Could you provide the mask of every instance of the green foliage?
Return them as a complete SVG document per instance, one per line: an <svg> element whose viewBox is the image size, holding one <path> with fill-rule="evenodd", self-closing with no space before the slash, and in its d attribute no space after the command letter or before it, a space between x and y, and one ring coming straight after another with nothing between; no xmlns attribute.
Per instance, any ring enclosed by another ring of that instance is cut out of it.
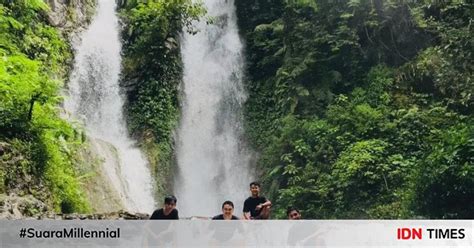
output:
<svg viewBox="0 0 474 248"><path fill-rule="evenodd" d="M68 46L57 30L47 24L42 15L42 11L47 10L47 5L42 1L34 0L9 2L0 5L0 31L3 35L0 39L0 140L13 143L15 148L11 151L13 155L5 154L3 164L10 167L1 169L8 171L2 180L5 184L5 191L16 190L13 182L33 176L46 185L51 193L51 197L39 197L43 200L48 201L52 199L52 205L57 211L68 212L81 212L88 211L88 205L81 192L80 185L74 166L74 154L80 143L80 139L72 127L60 118L58 106L61 100L59 93L60 81L55 79L63 77L66 70L65 63L71 56ZM9 169L15 171L15 168L22 168L28 172L20 174L18 179L13 179L8 173ZM34 185L28 185L20 189L26 192L32 192ZM12 159L14 155L27 158L17 163Z"/></svg>
<svg viewBox="0 0 474 248"><path fill-rule="evenodd" d="M334 169L331 174L338 183L334 185L334 198L336 207L334 210L336 216L356 217L363 217L370 216L367 212L372 208L378 206L381 199L387 201L392 193L393 188L399 186L401 174L406 171L404 167L399 167L400 163L393 163L394 157L389 155L389 144L385 141L374 139L376 140L366 140L352 144L350 147L341 153L339 158L334 164Z"/></svg>
<svg viewBox="0 0 474 248"><path fill-rule="evenodd" d="M44 145L44 151L47 155L44 174L46 180L52 189L52 193L55 209L64 213L81 212L85 212L89 211L89 205L86 201L82 192L80 183L77 177L78 176L73 165L74 160L73 157L75 151L70 151L73 149L77 149L60 134L55 130L65 130L72 131L66 122L63 127L55 127L54 131L45 132L41 138Z"/></svg>
<svg viewBox="0 0 474 248"><path fill-rule="evenodd" d="M261 154L257 162L268 195L275 203L275 217L284 218L287 205L299 206L305 218L411 218L418 216L429 218L471 218L474 195L472 188L472 102L473 98L472 71L472 4L462 1L434 2L374 1L257 1L254 6L245 0L237 0L236 4L240 27L246 40L247 71L248 75L246 86L249 96L245 109L247 133L253 145Z"/></svg>
<svg viewBox="0 0 474 248"><path fill-rule="evenodd" d="M415 194L415 199L413 203L413 208L417 209L422 215L428 215L438 218L457 218L468 219L473 217L474 208L472 196L474 195L474 124L472 119L464 123L453 126L447 130L440 131L431 146L430 151L425 158L421 160L413 181Z"/></svg>
<svg viewBox="0 0 474 248"><path fill-rule="evenodd" d="M173 1L151 1L131 3L122 11L122 15L127 25L124 31L124 80L129 88L128 95L129 102L128 108L131 129L133 133L140 133L150 129L157 140L167 143L170 138L170 132L175 126L178 115L178 87L181 76L181 64L177 39L184 25L192 33L192 21L202 15L204 11L200 4L193 4L189 1L177 0Z"/></svg>
<svg viewBox="0 0 474 248"><path fill-rule="evenodd" d="M474 44L472 32L472 24L474 7L472 3L461 1L455 1L448 3L439 2L433 5L430 4L422 5L415 9L423 13L424 19L423 26L439 40L434 46L420 54L419 59L409 64L412 71L412 80L431 85L435 89L434 93L450 107L458 109L463 112L472 114L474 99L474 84L473 80L474 66L472 63ZM413 83L419 87L427 87L415 82Z"/></svg>

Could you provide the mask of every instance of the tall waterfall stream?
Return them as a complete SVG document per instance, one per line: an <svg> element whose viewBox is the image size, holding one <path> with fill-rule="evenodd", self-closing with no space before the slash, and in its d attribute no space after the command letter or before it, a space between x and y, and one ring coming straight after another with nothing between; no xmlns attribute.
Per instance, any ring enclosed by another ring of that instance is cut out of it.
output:
<svg viewBox="0 0 474 248"><path fill-rule="evenodd" d="M81 39L75 46L76 53L74 65L69 84L69 97L66 98L65 107L75 118L83 122L94 149L99 154L103 161L103 169L108 179L119 196L125 209L133 211L148 212L154 211L155 203L153 196L153 182L150 171L145 158L128 134L122 110L124 102L119 86L119 78L121 67L121 41L119 35L120 30L118 20L115 11L116 7L115 0L99 0L96 15L87 30L81 34Z"/></svg>
<svg viewBox="0 0 474 248"><path fill-rule="evenodd" d="M242 84L243 72L243 46L238 34L237 21L233 0L205 0L204 2L210 16L214 17L214 24L208 25L203 21L197 25L200 31L196 36L184 32L182 40L182 56L184 64L182 113L180 125L177 134L177 153L178 173L175 179L175 191L178 198L178 207L184 216L211 216L220 212L221 204L226 200L232 200L235 205L235 214L241 215L243 201L248 193L248 185L252 177L249 168L250 155L243 140L243 129L241 119L241 109L246 97Z"/></svg>

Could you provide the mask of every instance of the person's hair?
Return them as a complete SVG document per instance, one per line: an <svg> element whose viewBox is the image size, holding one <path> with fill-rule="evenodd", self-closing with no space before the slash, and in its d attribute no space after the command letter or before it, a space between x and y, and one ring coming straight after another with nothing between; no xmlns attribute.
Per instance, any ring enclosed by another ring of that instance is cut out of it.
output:
<svg viewBox="0 0 474 248"><path fill-rule="evenodd" d="M234 206L233 202L226 200L228 201L225 201L222 205L222 210L224 207L224 205L228 205L232 206L233 209L234 207Z"/></svg>
<svg viewBox="0 0 474 248"><path fill-rule="evenodd" d="M289 206L287 209L286 214L287 212L287 216L289 216L292 211L296 211L296 212L300 213L300 212L297 208L293 206Z"/></svg>
<svg viewBox="0 0 474 248"><path fill-rule="evenodd" d="M251 182L249 186L252 187L254 185L260 187L261 187L259 182L255 181L253 182Z"/></svg>
<svg viewBox="0 0 474 248"><path fill-rule="evenodd" d="M174 196L172 195L168 195L170 196L166 196L164 201L166 205L167 204L171 204L173 201L176 205L177 201L177 198Z"/></svg>

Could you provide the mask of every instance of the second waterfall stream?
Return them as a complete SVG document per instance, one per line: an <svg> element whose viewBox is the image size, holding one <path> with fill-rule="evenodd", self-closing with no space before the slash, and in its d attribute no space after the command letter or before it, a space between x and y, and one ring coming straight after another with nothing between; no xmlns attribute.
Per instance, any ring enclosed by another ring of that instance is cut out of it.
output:
<svg viewBox="0 0 474 248"><path fill-rule="evenodd" d="M210 216L220 213L221 204L226 200L234 201L236 215L241 215L243 202L249 193L248 186L252 178L249 165L250 155L244 142L241 110L246 97L242 84L243 74L243 46L238 33L236 13L233 0L205 0L204 4L213 21L209 26L203 19L197 26L200 31L195 35L184 33L182 40L182 57L184 65L182 110L180 125L177 134L177 141L176 150L178 169L174 185L176 194L178 198L178 207L183 216Z"/></svg>

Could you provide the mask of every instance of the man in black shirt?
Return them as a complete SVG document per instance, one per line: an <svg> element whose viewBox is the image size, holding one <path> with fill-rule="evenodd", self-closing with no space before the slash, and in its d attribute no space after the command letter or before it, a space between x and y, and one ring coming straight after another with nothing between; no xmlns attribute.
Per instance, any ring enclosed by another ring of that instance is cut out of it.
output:
<svg viewBox="0 0 474 248"><path fill-rule="evenodd" d="M264 197L259 195L260 191L260 184L257 182L251 182L250 185L251 196L245 200L244 204L243 213L244 219L248 220L257 219L268 219L270 214L270 208L272 203Z"/></svg>
<svg viewBox="0 0 474 248"><path fill-rule="evenodd" d="M160 209L154 211L150 219L157 219L174 220L179 219L178 212L179 211L175 208L176 206L177 200L175 196L170 195L170 196L165 197L164 207Z"/></svg>
<svg viewBox="0 0 474 248"><path fill-rule="evenodd" d="M213 217L212 220L238 220L239 218L233 215L234 207L234 206L233 202L229 201L225 201L222 205L222 212L224 213Z"/></svg>

